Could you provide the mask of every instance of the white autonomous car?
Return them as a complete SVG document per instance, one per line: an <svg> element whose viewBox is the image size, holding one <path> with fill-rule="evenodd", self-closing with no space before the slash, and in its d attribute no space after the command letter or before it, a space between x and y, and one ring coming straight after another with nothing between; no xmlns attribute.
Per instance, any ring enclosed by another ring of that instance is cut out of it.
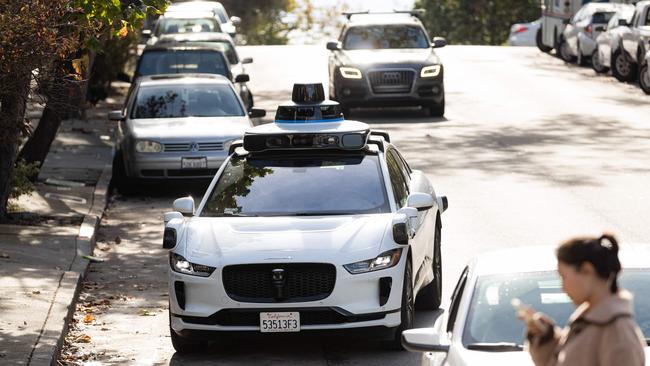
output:
<svg viewBox="0 0 650 366"><path fill-rule="evenodd" d="M344 120L338 103L325 100L322 84L302 84L294 86L293 101L278 107L275 123L254 127L247 131L242 140L231 145L231 155L222 165L196 208L191 196L174 201L174 212L166 213L163 246L169 250L170 331L173 345L178 352L194 352L204 349L209 339L234 332L300 332L362 328L374 332L385 330L390 336L388 346L400 345L401 332L412 327L416 300L420 308L437 309L441 303L441 215L447 206L447 197L437 196L427 177L420 171L411 169L385 132L373 131L365 123Z"/></svg>

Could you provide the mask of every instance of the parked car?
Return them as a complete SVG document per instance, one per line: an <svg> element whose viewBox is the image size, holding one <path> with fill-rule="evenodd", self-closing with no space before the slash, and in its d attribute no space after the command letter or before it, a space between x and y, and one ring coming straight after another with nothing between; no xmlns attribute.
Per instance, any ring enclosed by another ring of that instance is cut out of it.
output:
<svg viewBox="0 0 650 366"><path fill-rule="evenodd" d="M227 57L221 48L213 45L197 46L191 46L181 43L168 43L145 47L136 67L135 77L162 74L187 73L195 73L218 74L226 77L238 86L240 96L249 111L253 106L253 97L246 84L249 80L248 74L240 74L234 75Z"/></svg>
<svg viewBox="0 0 650 366"><path fill-rule="evenodd" d="M427 108L432 116L441 117L445 112L444 71L443 65L433 49L446 46L444 38L436 37L431 42L417 12L373 13L348 13L349 20L343 27L339 39L327 43L327 47L331 52L328 63L330 98L339 102L344 110L344 114L349 117L351 108L360 107L419 106Z"/></svg>
<svg viewBox="0 0 650 366"><path fill-rule="evenodd" d="M650 48L650 0L636 2L634 14L629 24L620 20L620 24L629 28L629 32L623 32L621 38L621 44L612 51L612 63L617 65L617 61L622 58L631 65L631 72L627 74L619 74L615 67L612 69L614 76L621 81L634 81L638 75L638 71L647 52Z"/></svg>
<svg viewBox="0 0 650 366"><path fill-rule="evenodd" d="M117 149L113 163L114 177L120 190L129 191L143 180L162 180L186 178L212 178L228 155L229 145L243 134L251 125L251 118L264 116L264 110L253 110L247 114L245 107L229 79L220 75L191 74L144 76L136 79L123 109L109 113L109 119L120 122L117 132Z"/></svg>
<svg viewBox="0 0 650 366"><path fill-rule="evenodd" d="M650 51L648 51L642 63L639 74L639 83L641 88L646 94L650 94L650 74L649 70L650 58Z"/></svg>
<svg viewBox="0 0 650 366"><path fill-rule="evenodd" d="M247 74L244 64L251 64L253 61L252 57L240 58L238 54L235 46L231 37L223 33L186 33L182 34L170 34L162 35L157 43L157 46L177 45L184 45L188 47L215 47L224 53L230 65L231 73L236 79L237 75ZM248 88L246 83L238 83L240 90L240 95L250 109L254 106L253 95Z"/></svg>
<svg viewBox="0 0 650 366"><path fill-rule="evenodd" d="M618 65L613 65L611 63L612 50L621 44L622 35L631 30L626 26L620 26L620 20L625 20L626 24L630 22L634 11L634 6L630 5L619 10L610 20L607 25L606 30L599 35L596 40L597 45L596 50L592 56L592 66L595 71L599 73L604 73L614 66L619 68L614 72L620 74L627 74L631 71L629 61L623 58L619 58Z"/></svg>
<svg viewBox="0 0 650 366"><path fill-rule="evenodd" d="M552 247L531 247L497 251L482 255L474 260L463 270L453 293L449 310L437 320L433 328L412 329L403 333L403 343L407 349L422 353L422 366L439 366L512 365L522 366L533 365L530 355L523 350L525 326L517 317L511 303L516 298L525 304L552 317L559 326L564 326L576 307L562 290L561 280L557 272L557 261ZM619 285L635 294L635 308L636 320L646 338L650 338L650 299L647 295L647 290L650 286L650 263L646 260L650 255L650 245L624 248L619 255L624 269L619 280ZM646 365L650 365L650 347L646 347Z"/></svg>
<svg viewBox="0 0 650 366"><path fill-rule="evenodd" d="M199 11L212 12L215 18L220 24L221 30L234 38L237 32L236 27L241 23L241 19L235 16L229 17L225 8L220 2L214 1L185 1L173 3L166 8L166 14L174 12Z"/></svg>
<svg viewBox="0 0 650 366"><path fill-rule="evenodd" d="M213 12L203 11L179 11L167 13L157 19L156 23L153 30L149 35L150 37L147 41L147 45L153 45L157 42L159 37L164 34L185 33L216 32L222 32L220 24L214 17Z"/></svg>
<svg viewBox="0 0 650 366"><path fill-rule="evenodd" d="M537 35L540 28L541 21L539 19L532 22L526 23L516 23L511 26L508 41L508 46L537 46Z"/></svg>
<svg viewBox="0 0 650 366"><path fill-rule="evenodd" d="M165 214L164 248L169 249L169 305L171 342L178 352L195 352L205 349L208 336L225 338L240 332L266 333L361 330L377 337L382 333L389 337L391 348L400 346L401 332L412 327L416 303L424 309L437 309L440 303L441 283L441 215L447 207L446 197L437 196L428 177L420 171L411 169L385 132L373 132L366 123L344 120L338 103L324 100L323 85L306 84L294 87L293 101L278 107L275 123L254 127L246 132L242 141L231 146L233 153L215 176L197 208L192 197L176 199L173 212Z"/></svg>
<svg viewBox="0 0 650 366"><path fill-rule="evenodd" d="M573 62L575 59L579 65L586 65L589 59L596 49L596 39L600 33L604 31L609 21L617 12L631 6L626 4L606 3L587 3L574 15L564 29L561 36L560 41L559 53L561 58L567 62Z"/></svg>

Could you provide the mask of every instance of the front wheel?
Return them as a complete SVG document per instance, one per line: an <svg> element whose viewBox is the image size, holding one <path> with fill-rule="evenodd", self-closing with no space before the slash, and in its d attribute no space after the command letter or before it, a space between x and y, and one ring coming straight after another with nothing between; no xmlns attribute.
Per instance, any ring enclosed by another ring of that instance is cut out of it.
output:
<svg viewBox="0 0 650 366"><path fill-rule="evenodd" d="M616 79L622 82L626 82L633 81L636 76L635 73L636 68L634 64L630 62L620 48L619 48L612 53L611 63L612 65L612 73Z"/></svg>
<svg viewBox="0 0 650 366"><path fill-rule="evenodd" d="M603 65L600 55L600 52L598 48L594 51L594 52L591 57L592 59L592 68L598 73L605 73L610 70L609 69L609 68Z"/></svg>
<svg viewBox="0 0 650 366"><path fill-rule="evenodd" d="M648 62L645 62L641 68L639 74L639 84L641 88L645 93L650 95L650 73L648 69L649 69Z"/></svg>
<svg viewBox="0 0 650 366"><path fill-rule="evenodd" d="M440 103L435 103L428 106L429 111L429 115L432 117L443 117L445 113L445 106L446 104L444 94L443 97Z"/></svg>
<svg viewBox="0 0 650 366"><path fill-rule="evenodd" d="M544 44L543 43L542 38L543 34L542 31L542 27L540 27L537 32L536 37L536 44L539 50L545 53L549 53L552 49L552 47L549 47Z"/></svg>
<svg viewBox="0 0 650 366"><path fill-rule="evenodd" d="M559 55L562 60L568 63L571 63L575 61L575 57L570 53L569 45L564 38L561 38L559 44Z"/></svg>
<svg viewBox="0 0 650 366"><path fill-rule="evenodd" d="M396 350L404 350L404 349L401 343L401 336L403 331L410 329L412 330L415 314L413 287L412 266L410 258L407 258L403 282L402 297L400 313L401 317L401 323L395 330L394 338L387 342L386 342L384 346L389 349Z"/></svg>
<svg viewBox="0 0 650 366"><path fill-rule="evenodd" d="M192 338L182 337L173 330L171 326L171 314L170 317L170 323L169 328L172 344L176 352L183 354L196 353L204 351L207 348L208 342L205 340L196 339Z"/></svg>

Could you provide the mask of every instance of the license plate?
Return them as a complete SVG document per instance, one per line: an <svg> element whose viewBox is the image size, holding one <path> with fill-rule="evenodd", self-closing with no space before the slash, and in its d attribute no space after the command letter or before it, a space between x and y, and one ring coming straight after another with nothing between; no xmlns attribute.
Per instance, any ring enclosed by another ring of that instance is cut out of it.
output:
<svg viewBox="0 0 650 366"><path fill-rule="evenodd" d="M207 168L207 158L203 157L199 158L182 158L181 161L181 165L182 169L203 169Z"/></svg>
<svg viewBox="0 0 650 366"><path fill-rule="evenodd" d="M299 312L260 312L260 331L264 333L277 332L300 332L300 316Z"/></svg>

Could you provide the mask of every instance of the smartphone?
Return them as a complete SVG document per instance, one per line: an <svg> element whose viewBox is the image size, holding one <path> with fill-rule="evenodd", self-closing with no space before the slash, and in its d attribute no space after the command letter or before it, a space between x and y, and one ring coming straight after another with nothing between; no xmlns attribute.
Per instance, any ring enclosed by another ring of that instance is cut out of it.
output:
<svg viewBox="0 0 650 366"><path fill-rule="evenodd" d="M533 308L529 306L524 304L519 298L514 298L511 300L511 304L516 311L518 316L524 319L524 321L528 323L531 322L541 331L545 331L548 326L539 319L539 318L534 316L535 312Z"/></svg>

